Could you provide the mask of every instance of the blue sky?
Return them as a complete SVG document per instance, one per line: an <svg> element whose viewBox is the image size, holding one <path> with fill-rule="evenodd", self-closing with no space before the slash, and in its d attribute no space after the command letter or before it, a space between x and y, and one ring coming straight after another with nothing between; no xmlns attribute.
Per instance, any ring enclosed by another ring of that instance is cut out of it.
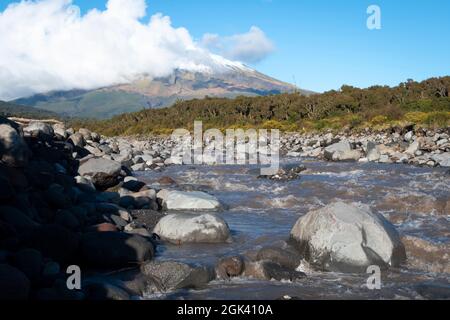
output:
<svg viewBox="0 0 450 320"><path fill-rule="evenodd" d="M247 32L253 26L260 28L275 45L275 51L262 61L251 65L262 72L288 82L296 81L297 86L316 91L336 89L345 84L363 87L378 84L395 85L409 78L421 80L434 76L450 75L450 0L418 0L414 1L400 0L258 0L148 0L147 16L160 12L171 17L173 26L187 28L194 38L200 40L206 32L226 36ZM382 30L367 30L366 25L366 8L372 4L380 5L382 16ZM79 5L83 12L95 7L101 9L105 8L106 0L74 0L73 4ZM8 3L14 1L0 0L0 11L4 10Z"/></svg>

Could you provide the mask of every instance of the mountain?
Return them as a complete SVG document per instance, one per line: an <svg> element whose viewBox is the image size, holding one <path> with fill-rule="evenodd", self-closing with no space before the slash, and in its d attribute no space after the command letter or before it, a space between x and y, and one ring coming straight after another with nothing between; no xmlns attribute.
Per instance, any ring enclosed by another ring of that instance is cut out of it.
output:
<svg viewBox="0 0 450 320"><path fill-rule="evenodd" d="M15 100L14 103L31 106L58 113L65 116L92 118L109 118L118 114L137 111L144 109L159 108L171 105L178 100L189 100L206 96L234 98L241 95L246 96L263 96L281 93L298 91L307 95L313 92L301 90L290 84L282 82L258 72L239 63L216 57L214 70L198 71L175 70L170 76L152 79L147 75L141 75L131 82L92 90L82 90L56 91L32 96Z"/></svg>
<svg viewBox="0 0 450 320"><path fill-rule="evenodd" d="M39 109L28 106L24 106L10 103L2 101L0 101L0 116L7 117L31 118L34 119L42 119L59 118L59 115L53 112Z"/></svg>

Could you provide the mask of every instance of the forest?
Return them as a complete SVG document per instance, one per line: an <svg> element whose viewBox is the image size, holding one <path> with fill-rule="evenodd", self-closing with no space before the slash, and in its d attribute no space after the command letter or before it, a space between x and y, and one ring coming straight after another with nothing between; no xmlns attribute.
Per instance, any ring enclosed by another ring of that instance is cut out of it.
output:
<svg viewBox="0 0 450 320"><path fill-rule="evenodd" d="M169 134L173 129L180 128L192 129L194 121L202 120L204 128L256 128L279 129L285 131L310 131L350 129L374 128L404 123L411 123L424 126L443 127L450 125L450 76L446 77L433 78L420 82L409 80L394 87L384 86L374 86L362 89L346 85L337 90L306 96L299 93L281 94L268 96L250 97L241 96L234 99L208 97L186 101L178 101L170 107L159 109L146 109L138 112L122 114L106 120L72 119L70 124L76 127L86 127L106 135Z"/></svg>

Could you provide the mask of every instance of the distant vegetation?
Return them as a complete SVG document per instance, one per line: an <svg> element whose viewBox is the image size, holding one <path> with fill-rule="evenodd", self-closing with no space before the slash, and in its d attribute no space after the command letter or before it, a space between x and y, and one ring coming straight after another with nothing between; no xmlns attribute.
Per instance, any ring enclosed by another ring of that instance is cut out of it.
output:
<svg viewBox="0 0 450 320"><path fill-rule="evenodd" d="M414 123L419 125L440 127L450 125L450 77L430 78L420 83L410 80L395 87L375 86L366 89L344 86L338 91L329 91L322 94L306 96L297 93L276 95L261 97L238 97L234 99L218 98L208 98L177 102L171 108L145 110L116 116L108 120L75 120L71 125L87 127L107 135L162 134L169 133L176 128L192 129L195 120L202 120L205 128L221 128L244 127L276 128L286 131L304 131L332 129L337 130L345 128L354 129L369 127L380 127L402 123Z"/></svg>
<svg viewBox="0 0 450 320"><path fill-rule="evenodd" d="M9 102L0 101L0 116L7 117L18 117L22 118L41 119L48 119L52 118L55 119L59 119L60 117L59 115L53 112L42 110L36 109L32 107L24 106L8 103Z"/></svg>
<svg viewBox="0 0 450 320"><path fill-rule="evenodd" d="M146 104L143 98L138 94L131 93L120 91L108 91L97 90L93 91L74 90L66 92L55 92L48 94L40 94L25 98L18 99L14 102L20 105L31 106L37 109L55 112L66 117L81 117L104 119L109 118L115 115L120 114L127 110L130 112L142 110Z"/></svg>

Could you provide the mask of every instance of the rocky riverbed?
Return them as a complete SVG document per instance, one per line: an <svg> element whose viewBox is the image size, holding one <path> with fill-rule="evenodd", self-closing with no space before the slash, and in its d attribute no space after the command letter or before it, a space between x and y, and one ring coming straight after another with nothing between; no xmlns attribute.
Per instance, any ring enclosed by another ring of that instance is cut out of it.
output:
<svg viewBox="0 0 450 320"><path fill-rule="evenodd" d="M431 130L403 128L377 133L304 135L288 134L282 137L282 150L285 155L280 172L269 179L260 179L252 166L183 166L180 158L170 156L177 143L166 137L135 138L125 137L106 138L83 128L76 132L60 123L50 124L36 121L21 125L0 117L0 299L91 299L194 298L247 298L237 292L254 292L253 298L330 298L448 298L449 250L450 176L445 168L450 166L449 129ZM364 290L365 268L374 264L381 267L389 284L387 290L378 292ZM80 290L69 290L66 285L67 266L80 265L83 282Z"/></svg>

